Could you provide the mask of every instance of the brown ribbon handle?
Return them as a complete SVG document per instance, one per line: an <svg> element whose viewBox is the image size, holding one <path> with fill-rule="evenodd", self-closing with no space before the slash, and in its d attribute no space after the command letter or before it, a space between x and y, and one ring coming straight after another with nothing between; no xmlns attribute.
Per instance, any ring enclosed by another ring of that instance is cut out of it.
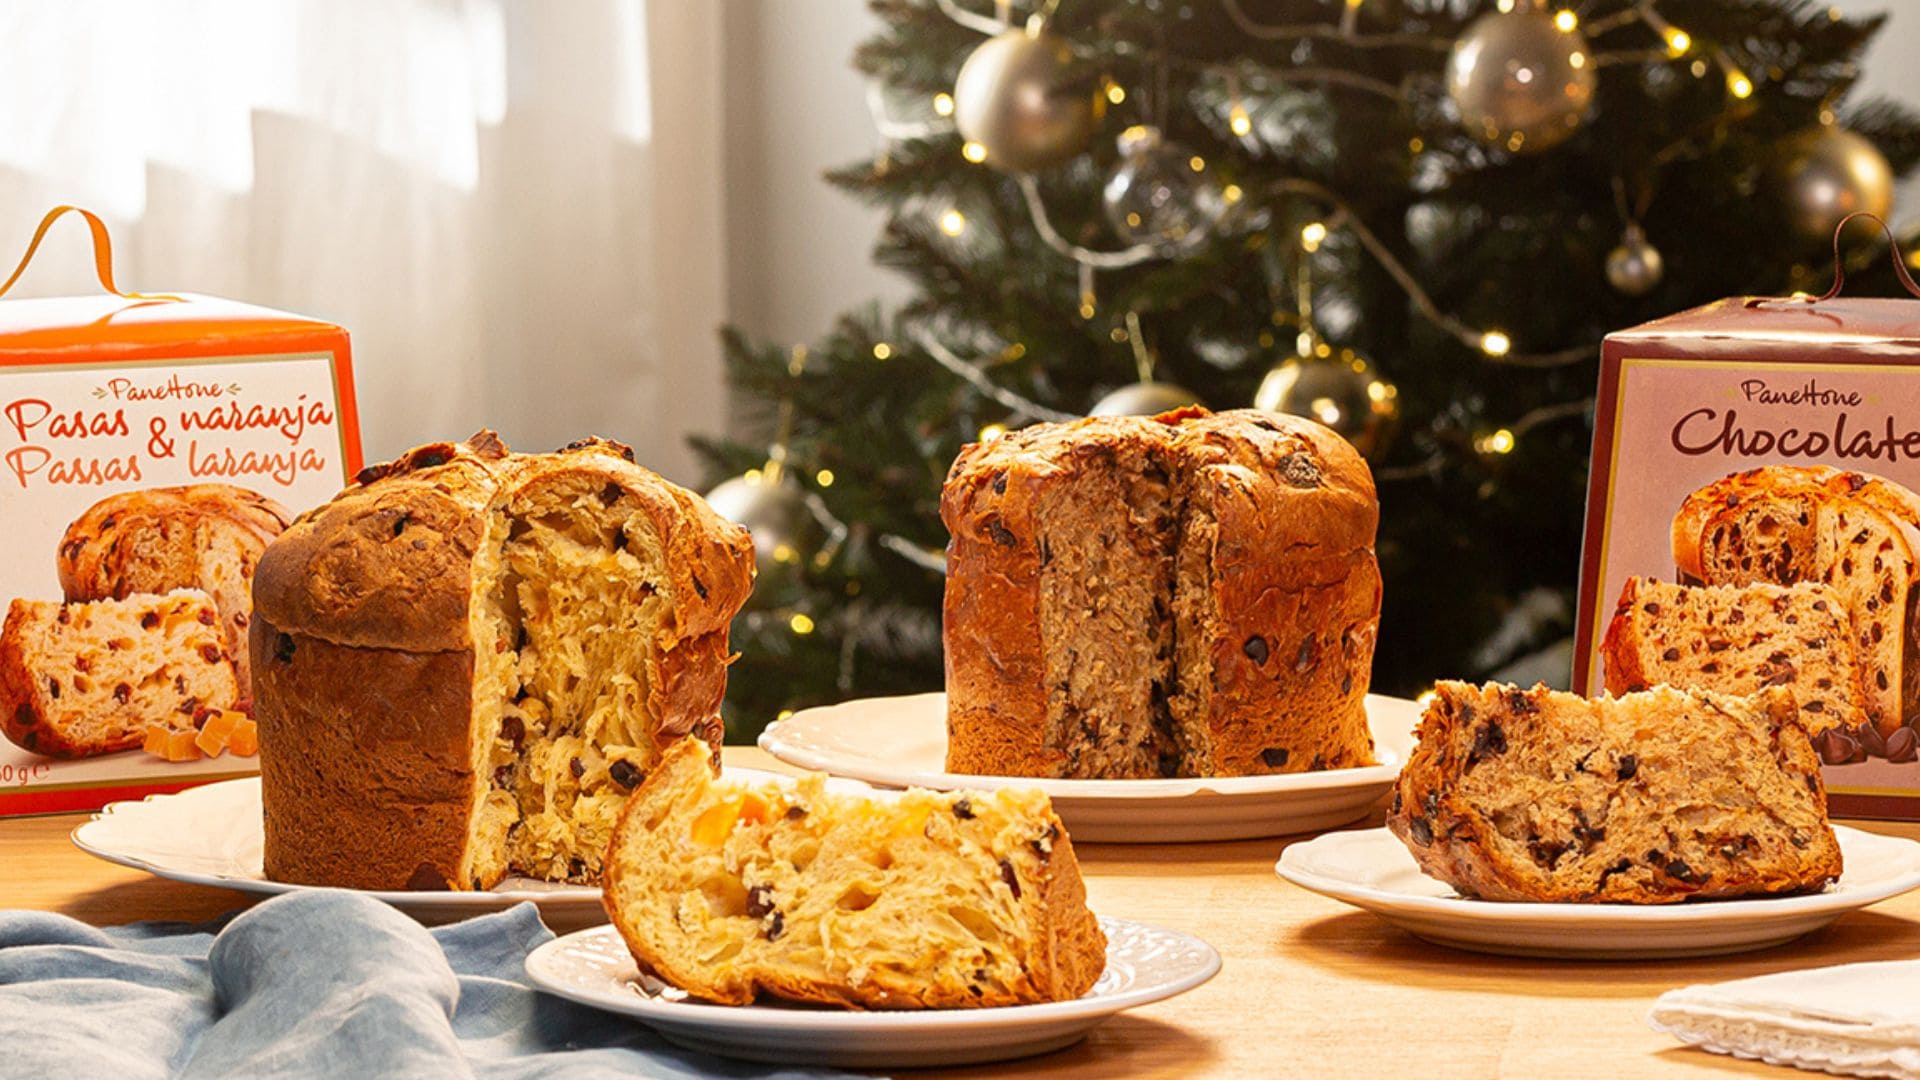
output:
<svg viewBox="0 0 1920 1080"><path fill-rule="evenodd" d="M1847 225L1857 218L1865 218L1878 225L1887 238L1896 275L1903 286L1912 296L1920 297L1920 286L1910 274L1890 226L1879 216L1869 211L1855 211L1845 216L1835 227L1833 238L1834 276L1832 284L1825 294L1815 297L1805 295L1790 297L1756 298L1748 301L1746 307L1752 307L1771 302L1802 302L1814 304L1834 299L1840 295L1845 281L1844 264L1841 253L1841 237Z"/></svg>
<svg viewBox="0 0 1920 1080"><path fill-rule="evenodd" d="M77 213L84 218L91 232L97 277L102 288L109 293L128 299L152 301L181 301L180 297L167 294L148 294L121 290L116 286L113 274L111 240L105 223L91 211L73 205L62 205L53 209L43 218L15 269L0 287L0 296L5 296L24 274L50 229L58 219L70 212Z"/></svg>

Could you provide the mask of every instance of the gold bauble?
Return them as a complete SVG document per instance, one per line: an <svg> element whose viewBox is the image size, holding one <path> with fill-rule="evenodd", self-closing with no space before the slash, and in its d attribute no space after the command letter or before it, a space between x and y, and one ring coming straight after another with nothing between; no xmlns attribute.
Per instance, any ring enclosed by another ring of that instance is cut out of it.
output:
<svg viewBox="0 0 1920 1080"><path fill-rule="evenodd" d="M1628 228L1621 244L1610 252L1605 262L1605 271L1608 282L1618 292L1630 298L1643 296L1659 285L1664 273L1664 261L1660 252L1646 238L1643 230L1636 225Z"/></svg>
<svg viewBox="0 0 1920 1080"><path fill-rule="evenodd" d="M1310 418L1334 430L1370 458L1385 448L1398 415L1397 388L1378 376L1367 362L1351 349L1332 350L1328 356L1291 357L1271 367L1254 395L1255 408Z"/></svg>
<svg viewBox="0 0 1920 1080"><path fill-rule="evenodd" d="M970 54L959 71L953 94L953 118L960 136L985 150L984 163L1011 172L1031 172L1066 162L1086 150L1102 110L1095 79L1078 65L1065 39L1039 28L1010 29L988 39Z"/></svg>
<svg viewBox="0 0 1920 1080"><path fill-rule="evenodd" d="M1448 95L1460 113L1460 122L1470 132L1487 142L1517 153L1536 153L1561 143L1577 129L1592 102L1596 85L1593 57L1585 37L1576 29L1562 29L1549 12L1528 8L1504 14L1490 13L1474 21L1454 44L1446 69Z"/></svg>
<svg viewBox="0 0 1920 1080"><path fill-rule="evenodd" d="M1122 387L1104 396L1095 403L1088 416L1150 416L1199 403L1198 396L1191 391L1173 384L1161 382L1141 382Z"/></svg>
<svg viewBox="0 0 1920 1080"><path fill-rule="evenodd" d="M1807 240L1829 240L1841 220L1851 212L1866 211L1886 219L1892 207L1895 180L1887 159L1870 140L1841 126L1829 125L1804 130L1780 142L1770 176L1774 191L1784 206L1786 217L1796 234Z"/></svg>

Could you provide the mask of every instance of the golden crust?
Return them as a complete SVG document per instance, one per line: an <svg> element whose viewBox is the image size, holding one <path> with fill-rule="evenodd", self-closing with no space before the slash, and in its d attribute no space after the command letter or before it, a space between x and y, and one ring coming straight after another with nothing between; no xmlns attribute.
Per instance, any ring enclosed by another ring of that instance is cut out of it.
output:
<svg viewBox="0 0 1920 1080"><path fill-rule="evenodd" d="M138 566L122 538L165 525L186 527L190 539L192 525L203 519L215 520L252 539L255 555L280 534L293 518L284 506L256 491L225 484L202 484L140 489L102 498L67 527L58 546L57 570L67 601L122 599L134 592L164 592L179 588L201 588L199 565L190 550L169 551L174 560L154 566Z"/></svg>

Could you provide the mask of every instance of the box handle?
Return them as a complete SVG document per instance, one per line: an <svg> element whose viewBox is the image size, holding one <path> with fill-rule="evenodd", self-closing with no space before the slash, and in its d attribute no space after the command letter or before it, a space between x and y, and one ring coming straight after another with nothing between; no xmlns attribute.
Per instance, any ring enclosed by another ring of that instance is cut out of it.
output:
<svg viewBox="0 0 1920 1080"><path fill-rule="evenodd" d="M113 274L111 240L105 223L93 212L73 205L62 205L51 210L42 220L14 271L0 286L0 297L4 296L23 275L51 227L57 220L69 212L77 212L87 221L92 235L95 264L99 283L106 292L123 298L148 301L182 301L181 297L168 294L148 294L121 290L115 284Z"/></svg>
<svg viewBox="0 0 1920 1080"><path fill-rule="evenodd" d="M1800 303L1815 304L1834 299L1840 295L1845 279L1840 245L1842 233L1848 224L1857 218L1865 218L1878 225L1887 238L1894 268L1898 278L1907 291L1916 297L1920 297L1920 287L1909 274L1892 230L1882 218L1870 211L1856 211L1847 215L1836 225L1833 238L1834 276L1832 284L1826 293L1818 297L1807 296L1760 298L1749 299L1745 306L1751 308L1770 303Z"/></svg>

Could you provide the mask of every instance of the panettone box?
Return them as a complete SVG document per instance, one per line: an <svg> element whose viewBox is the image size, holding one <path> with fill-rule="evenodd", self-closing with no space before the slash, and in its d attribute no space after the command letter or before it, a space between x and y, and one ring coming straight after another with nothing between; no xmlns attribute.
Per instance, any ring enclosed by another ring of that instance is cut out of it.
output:
<svg viewBox="0 0 1920 1080"><path fill-rule="evenodd" d="M1920 819L1920 608L1920 448L1920 301L1880 299L1735 299L1705 305L1607 336L1602 352L1580 586L1574 686L1592 694L1609 687L1603 644L1630 577L1708 584L1821 581L1841 593L1855 641L1831 641L1778 625L1790 638L1760 658L1751 673L1756 682L1792 685L1811 650L1852 649L1863 683L1859 700L1878 704L1878 720L1833 727L1816 737L1835 814ZM1744 646L1740 628L1700 625L1696 618L1660 656L1708 666L1715 651ZM1872 649L1898 657L1901 674L1865 662ZM1880 648L1884 627L1904 628L1902 649ZM1632 689L1622 672L1611 689Z"/></svg>
<svg viewBox="0 0 1920 1080"><path fill-rule="evenodd" d="M197 550L197 502L154 489L207 484L217 506L230 498L270 533L280 519L331 498L361 466L347 332L332 323L206 296L111 293L79 298L0 300L0 521L4 521L4 558L0 558L0 604L9 605L8 641L0 641L0 688L9 721L0 725L0 816L81 809L257 772L257 757L233 754L200 729L238 726L251 697L241 667L222 645L201 645L204 656L172 656L194 631L160 627L160 618L235 619L238 635L208 624L208 641L244 640L244 611L162 606L130 617L156 639L108 638L100 661L72 652L50 660L47 623L93 618L52 603L99 599L92 591L130 590L137 606L155 580L173 588L180 550ZM70 704L81 689L109 707L88 712L92 741L78 752L48 735L44 712ZM217 715L185 694L191 664L232 664L232 706ZM148 752L144 734L163 694L171 706L162 726L185 733L164 752ZM115 731L131 725L143 729L139 744L105 750ZM220 548L229 583L252 555ZM92 684L105 669L115 672L111 687ZM102 261L102 285L112 289L111 269Z"/></svg>

